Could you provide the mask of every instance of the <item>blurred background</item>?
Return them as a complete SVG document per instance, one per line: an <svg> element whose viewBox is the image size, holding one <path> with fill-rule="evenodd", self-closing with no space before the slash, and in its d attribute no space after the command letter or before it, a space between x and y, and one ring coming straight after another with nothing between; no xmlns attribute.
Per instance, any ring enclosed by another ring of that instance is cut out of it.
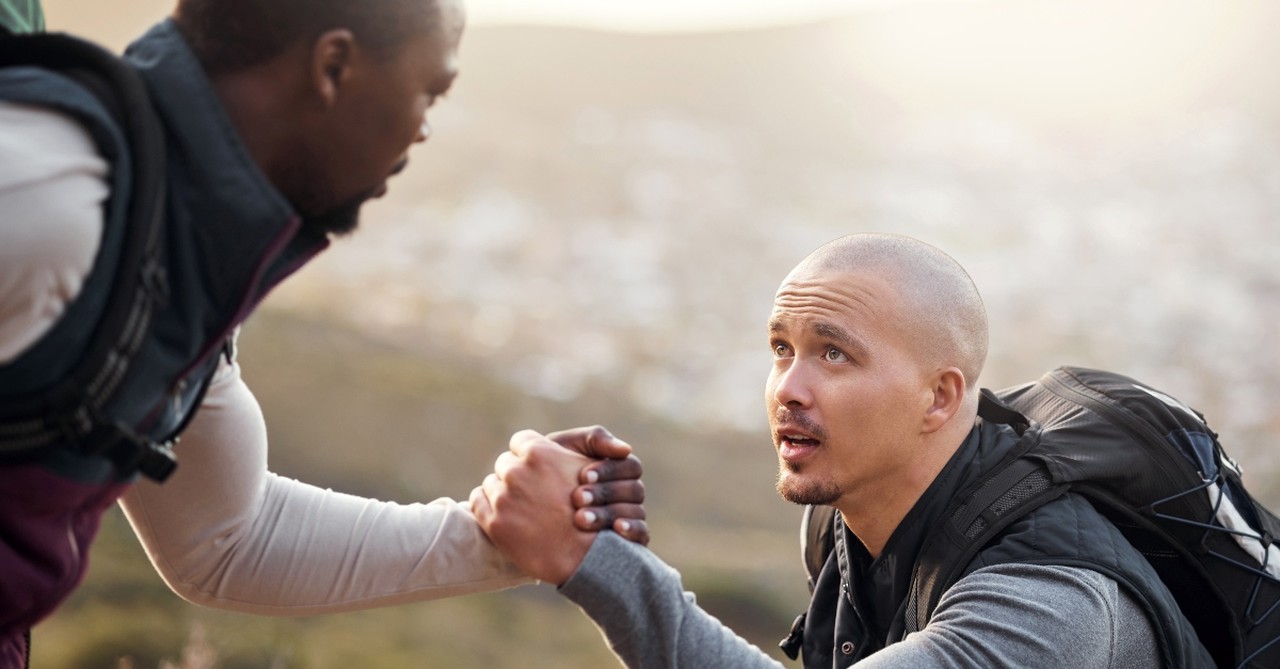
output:
<svg viewBox="0 0 1280 669"><path fill-rule="evenodd" d="M362 227L277 291L243 330L243 373L267 411L273 470L334 489L407 502L445 496L465 498L516 429L603 423L636 446L645 462L654 550L681 571L703 605L770 653L807 600L797 546L798 509L778 499L761 394L770 359L763 327L776 286L795 263L823 241L859 230L915 235L950 252L972 273L988 304L993 342L983 385L1001 387L1027 381L1062 363L1109 368L1140 378L1206 412L1259 497L1280 509L1280 136L1278 4L1260 0L982 1L472 0L456 89L431 114L434 134L383 199L367 207ZM172 665L234 668L425 667L605 667L617 664L585 617L545 586L363 613L282 620L223 614L187 605L162 586L118 511L109 515L84 588L34 635L34 666L44 669ZM45 0L48 25L121 47L172 8L171 0Z"/></svg>

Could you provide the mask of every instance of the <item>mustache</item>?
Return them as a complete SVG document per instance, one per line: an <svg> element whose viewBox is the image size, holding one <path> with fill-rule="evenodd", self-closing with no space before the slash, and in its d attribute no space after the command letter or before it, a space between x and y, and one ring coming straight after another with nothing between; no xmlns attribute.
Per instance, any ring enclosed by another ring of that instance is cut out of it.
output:
<svg viewBox="0 0 1280 669"><path fill-rule="evenodd" d="M805 413L794 411L785 406L778 406L774 412L774 425L785 425L797 427L820 441L826 441L827 436L824 429Z"/></svg>
<svg viewBox="0 0 1280 669"><path fill-rule="evenodd" d="M396 175L403 171L406 168L409 161L407 157L403 157L391 168L390 175L392 176Z"/></svg>

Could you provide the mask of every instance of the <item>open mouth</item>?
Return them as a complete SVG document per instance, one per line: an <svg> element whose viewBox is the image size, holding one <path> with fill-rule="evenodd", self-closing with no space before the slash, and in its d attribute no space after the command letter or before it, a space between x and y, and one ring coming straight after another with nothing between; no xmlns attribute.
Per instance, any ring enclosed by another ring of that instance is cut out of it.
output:
<svg viewBox="0 0 1280 669"><path fill-rule="evenodd" d="M395 163L388 174L386 179L373 190L370 195L370 199L380 198L387 194L388 190L388 181L393 177L401 173L407 167L408 161L408 157L403 157Z"/></svg>
<svg viewBox="0 0 1280 669"><path fill-rule="evenodd" d="M780 457L789 462L795 462L807 458L820 448L822 442L817 439L806 434L783 430L778 433L775 441L778 445L778 452Z"/></svg>

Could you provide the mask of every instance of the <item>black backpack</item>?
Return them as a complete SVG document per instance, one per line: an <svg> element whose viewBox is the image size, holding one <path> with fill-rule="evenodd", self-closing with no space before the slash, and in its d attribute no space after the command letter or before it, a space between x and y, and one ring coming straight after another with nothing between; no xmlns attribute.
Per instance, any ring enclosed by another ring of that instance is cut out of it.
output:
<svg viewBox="0 0 1280 669"><path fill-rule="evenodd" d="M133 160L133 187L130 193L112 193L112 197L128 197L127 227L115 277L107 298L105 311L86 352L67 376L42 392L0 404L0 462L20 462L37 456L47 448L68 443L82 453L104 455L124 474L138 471L154 480L164 480L177 465L168 445L152 442L126 425L107 419L102 409L112 398L143 341L155 310L163 306L167 298L167 282L160 259L164 231L165 189L165 146L162 128L140 76L119 57L90 42L64 34L15 34L0 30L0 67L33 65L63 74L89 90L113 117L127 141Z"/></svg>
<svg viewBox="0 0 1280 669"><path fill-rule="evenodd" d="M942 596L981 549L1018 518L1070 490L1086 496L1150 562L1220 668L1273 669L1280 666L1280 572L1280 519L1252 498L1242 486L1240 468L1227 455L1202 415L1175 399L1133 379L1110 372L1062 366L1035 382L993 393L984 389L979 414L984 420L1016 426L1024 435L1010 458L950 509L917 560L906 605L906 631L923 629ZM807 507L802 530L802 552L811 590L833 545L838 514L830 506Z"/></svg>

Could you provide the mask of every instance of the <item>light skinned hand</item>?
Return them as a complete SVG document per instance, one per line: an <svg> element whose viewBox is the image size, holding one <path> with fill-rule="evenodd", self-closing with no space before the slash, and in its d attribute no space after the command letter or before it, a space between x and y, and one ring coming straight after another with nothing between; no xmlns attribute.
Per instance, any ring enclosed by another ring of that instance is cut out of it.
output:
<svg viewBox="0 0 1280 669"><path fill-rule="evenodd" d="M509 451L500 455L495 463L495 470L470 495L472 510L481 527L500 550L517 566L528 574L543 581L561 585L574 574L598 533L580 531L573 523L574 508L570 497L578 483L580 474L591 459L532 430L525 430L512 435Z"/></svg>
<svg viewBox="0 0 1280 669"><path fill-rule="evenodd" d="M575 525L582 531L593 531L610 528L625 538L645 546L650 540L644 507L645 489L641 477L643 470L640 460L633 455L631 446L613 435L604 427L598 425L548 433L546 438L574 451L595 459L582 468L578 478L580 485L573 491L571 499L576 510L573 517Z"/></svg>

